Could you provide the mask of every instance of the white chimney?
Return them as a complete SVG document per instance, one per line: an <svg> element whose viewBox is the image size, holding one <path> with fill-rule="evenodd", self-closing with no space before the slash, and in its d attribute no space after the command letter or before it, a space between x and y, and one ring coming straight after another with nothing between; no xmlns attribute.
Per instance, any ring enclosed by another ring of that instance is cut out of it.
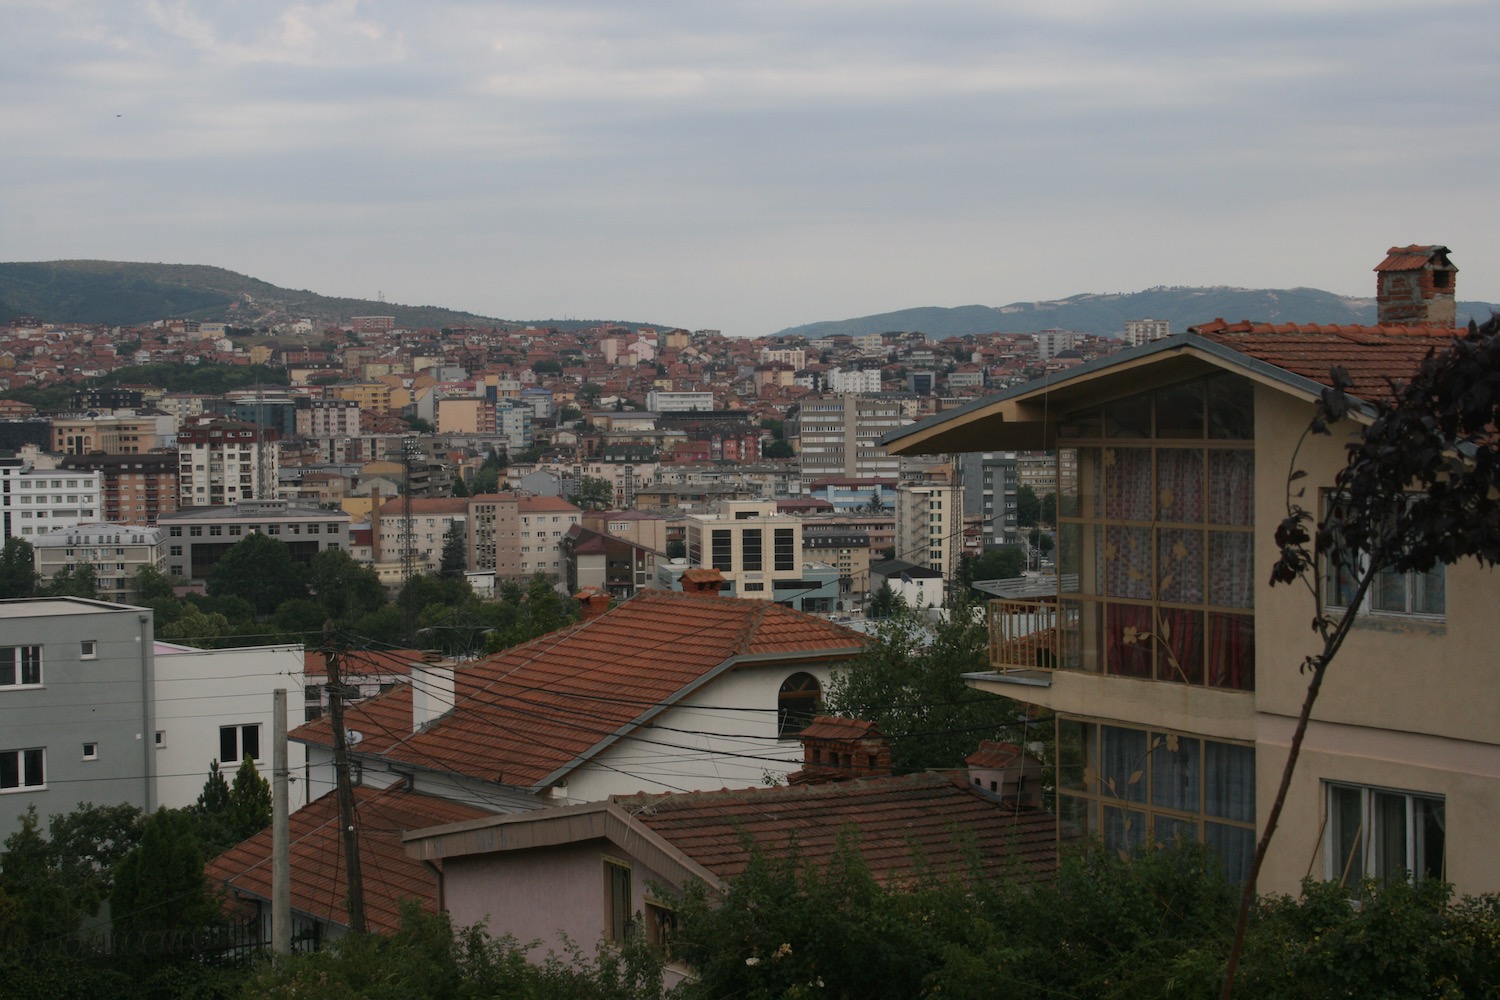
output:
<svg viewBox="0 0 1500 1000"><path fill-rule="evenodd" d="M412 692L412 732L419 731L454 708L455 686L455 676L452 662L433 661L411 664L410 677Z"/></svg>

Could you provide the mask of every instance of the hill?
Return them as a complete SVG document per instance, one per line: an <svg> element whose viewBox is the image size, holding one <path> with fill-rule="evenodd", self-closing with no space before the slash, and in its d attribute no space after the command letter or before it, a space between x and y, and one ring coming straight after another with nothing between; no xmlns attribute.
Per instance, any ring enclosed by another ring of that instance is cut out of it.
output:
<svg viewBox="0 0 1500 1000"><path fill-rule="evenodd" d="M835 321L813 323L777 331L777 336L801 336L813 339L842 334L851 335L900 331L921 331L933 339L993 332L1029 333L1048 328L1077 330L1102 336L1120 336L1127 320L1151 318L1170 320L1174 333L1215 318L1280 322L1368 324L1376 321L1376 306L1374 298L1352 298L1310 288L1274 290L1221 287L1158 287L1139 292L1108 294L1086 293L1055 301L1021 302L995 307L978 305L916 308ZM1493 306L1480 302L1459 302L1459 321L1487 319Z"/></svg>
<svg viewBox="0 0 1500 1000"><path fill-rule="evenodd" d="M71 261L0 263L0 317L28 314L53 322L129 326L172 317L225 322L242 327L272 326L305 318L317 325L345 323L354 315L390 315L407 328L465 325L500 326L506 321L433 306L409 306L370 300L322 296L306 290L290 290L225 269L211 266L75 260Z"/></svg>

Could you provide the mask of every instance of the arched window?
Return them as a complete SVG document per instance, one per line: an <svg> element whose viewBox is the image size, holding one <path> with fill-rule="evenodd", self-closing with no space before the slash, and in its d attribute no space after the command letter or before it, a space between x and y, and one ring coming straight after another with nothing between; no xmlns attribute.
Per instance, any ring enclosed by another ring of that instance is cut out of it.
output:
<svg viewBox="0 0 1500 1000"><path fill-rule="evenodd" d="M778 738L794 738L814 717L821 699L821 688L817 679L809 673L799 672L788 677L781 685L778 696Z"/></svg>

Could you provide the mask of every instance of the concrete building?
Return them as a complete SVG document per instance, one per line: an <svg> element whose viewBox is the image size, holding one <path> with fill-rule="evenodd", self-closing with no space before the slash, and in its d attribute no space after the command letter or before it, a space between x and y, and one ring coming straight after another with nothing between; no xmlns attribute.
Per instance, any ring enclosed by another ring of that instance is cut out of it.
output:
<svg viewBox="0 0 1500 1000"><path fill-rule="evenodd" d="M318 552L333 548L349 550L350 515L343 511L296 505L284 500L243 500L234 505L186 508L162 517L158 524L167 534L167 573L193 580L204 580L230 548L250 533L261 532L286 543L294 561L309 565Z"/></svg>
<svg viewBox="0 0 1500 1000"><path fill-rule="evenodd" d="M1169 320L1143 319L1126 321L1124 325L1124 339L1129 346L1137 347L1149 342L1171 336L1171 326Z"/></svg>
<svg viewBox="0 0 1500 1000"><path fill-rule="evenodd" d="M65 528L100 519L103 502L102 477L100 473L66 469L35 469L28 460L13 456L0 456L0 525L3 529L3 538L20 537L28 540L56 528Z"/></svg>
<svg viewBox="0 0 1500 1000"><path fill-rule="evenodd" d="M958 455L959 474L963 490L963 509L966 514L979 514L981 518L982 546L985 550L1018 542L1017 493L1019 486L1017 452L978 452Z"/></svg>
<svg viewBox="0 0 1500 1000"><path fill-rule="evenodd" d="M160 452L147 454L106 454L68 455L59 462L59 469L95 473L101 476L103 495L101 520L113 523L155 524L161 514L170 513L178 508L179 483L178 478L179 459L175 453Z"/></svg>
<svg viewBox="0 0 1500 1000"><path fill-rule="evenodd" d="M179 508L226 505L249 499L268 499L275 496L280 459L280 444L277 432L246 423L218 420L180 430L178 434L179 484Z"/></svg>
<svg viewBox="0 0 1500 1000"><path fill-rule="evenodd" d="M362 418L358 401L351 399L309 399L296 410L296 431L300 436L312 440L326 440L346 438L358 438L362 432Z"/></svg>
<svg viewBox="0 0 1500 1000"><path fill-rule="evenodd" d="M35 569L44 581L49 581L59 572L85 565L93 566L97 591L101 599L122 602L131 597L134 576L140 568L147 566L166 573L166 536L159 527L102 523L86 523L69 528L54 529L31 539Z"/></svg>
<svg viewBox="0 0 1500 1000"><path fill-rule="evenodd" d="M1111 848L1130 849L1148 835L1199 838L1222 855L1230 876L1243 879L1276 795L1309 678L1297 666L1321 645L1307 625L1314 613L1340 613L1347 597L1331 569L1321 570L1313 601L1304 587L1272 587L1267 569L1280 556L1273 531L1286 515L1288 468L1306 471L1298 486L1314 507L1346 462L1345 444L1374 419L1373 405L1453 337L1453 270L1444 247L1393 247L1377 270L1381 292L1399 275L1407 294L1374 327L1212 322L918 424L890 442L902 454L1040 447L1045 440L1076 459L1077 477L1059 497L1059 593L1045 599L992 604L991 672L973 685L1052 712L1056 725L1058 809L1063 822L1097 831ZM1500 825L1500 743L1494 694L1500 687L1492 630L1498 578L1470 561L1425 572L1389 573L1363 605L1323 683L1259 884L1261 892L1296 894L1305 875L1354 884L1361 878L1442 877L1465 895L1500 891L1494 832ZM1353 360L1352 408L1328 435L1302 439L1334 365Z"/></svg>
<svg viewBox="0 0 1500 1000"><path fill-rule="evenodd" d="M900 469L899 460L889 455L879 443L882 436L910 422L915 412L914 399L896 394L839 394L804 400L787 420L787 436L795 440L803 481L831 477L858 478L898 478Z"/></svg>
<svg viewBox="0 0 1500 1000"><path fill-rule="evenodd" d="M946 483L925 482L899 485L896 494L896 558L935 570L950 584L955 578L963 545L963 488Z"/></svg>
<svg viewBox="0 0 1500 1000"><path fill-rule="evenodd" d="M855 393L877 393L881 391L881 372L879 368L844 370L836 368L827 373L826 389L834 394Z"/></svg>
<svg viewBox="0 0 1500 1000"><path fill-rule="evenodd" d="M0 739L0 829L14 831L28 806L35 806L44 824L50 815L69 812L81 801L127 803L151 812L159 803L156 791L157 766L152 616L147 609L72 598L0 601Z"/></svg>
<svg viewBox="0 0 1500 1000"><path fill-rule="evenodd" d="M777 514L775 500L729 500L721 502L715 512L690 514L686 518L686 544L688 565L693 568L718 570L723 578L722 595L727 596L778 601L785 599L789 590L798 590L803 584L802 523L799 518Z"/></svg>
<svg viewBox="0 0 1500 1000"><path fill-rule="evenodd" d="M497 579L515 578L520 576L519 541L520 521L519 510L519 497L513 494L482 494L468 498L466 512L466 535L469 569L491 571Z"/></svg>
<svg viewBox="0 0 1500 1000"><path fill-rule="evenodd" d="M655 413L697 411L711 411L715 409L713 392L705 390L683 391L650 390L647 395L647 410Z"/></svg>
<svg viewBox="0 0 1500 1000"><path fill-rule="evenodd" d="M122 415L53 417L51 431L52 439L51 452L72 455L84 455L96 452L111 454L140 454L171 444L171 435L176 426L169 416L153 415Z"/></svg>
<svg viewBox="0 0 1500 1000"><path fill-rule="evenodd" d="M582 515L581 509L558 497L521 497L518 502L519 528L519 563L521 575L528 577L540 571L558 582L564 579L565 569L562 548L563 538L571 527L580 523Z"/></svg>

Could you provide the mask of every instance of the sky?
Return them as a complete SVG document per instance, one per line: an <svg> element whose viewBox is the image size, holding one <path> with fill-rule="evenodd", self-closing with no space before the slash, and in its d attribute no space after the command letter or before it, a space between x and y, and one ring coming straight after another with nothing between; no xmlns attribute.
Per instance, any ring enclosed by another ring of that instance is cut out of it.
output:
<svg viewBox="0 0 1500 1000"><path fill-rule="evenodd" d="M1500 301L1500 5L1491 0L692 0L421 0L0 0L0 261L80 258L219 265L281 286L522 320L575 318L652 322L752 337L795 325L922 306L992 305L1170 285L1311 286L1346 295L1373 295L1373 268L1392 244L1438 243L1451 247L1460 298Z"/></svg>

